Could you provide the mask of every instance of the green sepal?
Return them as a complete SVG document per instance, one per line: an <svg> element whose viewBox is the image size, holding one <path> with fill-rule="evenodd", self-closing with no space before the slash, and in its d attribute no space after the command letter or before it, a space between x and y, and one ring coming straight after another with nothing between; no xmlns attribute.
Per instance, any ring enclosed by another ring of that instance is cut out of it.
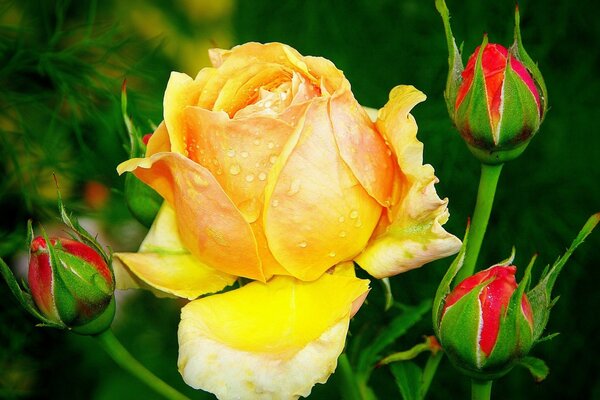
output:
<svg viewBox="0 0 600 400"><path fill-rule="evenodd" d="M543 77L536 63L531 58L526 51L523 45L520 30L520 17L518 5L515 10L515 19L514 42L509 50L526 68L531 74L534 81L540 90L541 92L540 100L542 108L542 115L540 123L545 117L548 106L548 95L546 85Z"/></svg>
<svg viewBox="0 0 600 400"><path fill-rule="evenodd" d="M585 239L593 230L600 221L600 212L591 216L587 221L568 249L553 265L550 269L546 268L538 284L527 293L533 311L534 329L533 334L536 341L540 338L547 324L549 318L550 310L555 302L552 298L552 290L558 276L564 266L574 251Z"/></svg>
<svg viewBox="0 0 600 400"><path fill-rule="evenodd" d="M469 144L478 148L490 149L495 147L497 141L493 129L489 111L485 78L482 63L483 52L488 42L487 34L485 35L479 49L476 60L473 79L469 88L464 98L453 115L456 126L464 140Z"/></svg>
<svg viewBox="0 0 600 400"><path fill-rule="evenodd" d="M512 57L509 52L503 86L503 109L499 126L497 146L498 150L504 150L511 149L522 143L527 143L530 139L538 130L541 122L537 103L531 90L518 74L514 71L510 65Z"/></svg>
<svg viewBox="0 0 600 400"><path fill-rule="evenodd" d="M68 214L62 201L60 190L57 190L58 206L62 222L74 232L76 236L74 239L80 241L89 246L95 251L102 256L110 271L114 283L114 274L112 266L112 254L106 252L93 235L80 225L76 217ZM50 243L46 237L45 238L47 243Z"/></svg>
<svg viewBox="0 0 600 400"><path fill-rule="evenodd" d="M532 356L528 356L523 358L519 361L519 365L529 370L535 381L538 383L542 381L546 378L549 373L549 368L545 362L541 359Z"/></svg>
<svg viewBox="0 0 600 400"><path fill-rule="evenodd" d="M437 10L441 16L443 21L445 33L449 56L448 59L449 69L444 96L449 114L452 118L454 115L454 106L458 90L462 81L462 72L464 69L460 52L457 47L456 42L451 30L450 17L449 11L444 0L436 0L435 5Z"/></svg>
<svg viewBox="0 0 600 400"><path fill-rule="evenodd" d="M478 337L480 322L482 317L479 296L482 289L489 284L489 281L485 281L476 286L446 310L441 318L439 329L439 336L440 342L444 350L454 365L461 370L466 373L467 371L476 372L480 369L485 355L481 351L478 341Z"/></svg>
<svg viewBox="0 0 600 400"><path fill-rule="evenodd" d="M138 179L135 175L128 173L125 178L125 198L127 206L134 218L147 228L150 228L162 204L163 199L156 191ZM121 107L122 115L130 141L129 154L130 158L139 158L145 156L146 146L143 141L143 136L134 124L127 111L127 100L126 81L124 81L122 86L121 101Z"/></svg>
<svg viewBox="0 0 600 400"><path fill-rule="evenodd" d="M63 324L60 324L49 319L39 312L35 304L31 295L27 291L23 290L17 281L12 271L2 258L0 258L0 273L4 279L16 299L23 308L42 323L41 325L56 328L63 329L67 327Z"/></svg>
<svg viewBox="0 0 600 400"><path fill-rule="evenodd" d="M458 254L449 267L441 281L437 289L432 308L432 316L435 335L439 338L439 326L441 317L441 313L444 305L445 299L451 290L451 283L463 265L468 241L470 225L468 223L465 233L462 244Z"/></svg>
<svg viewBox="0 0 600 400"><path fill-rule="evenodd" d="M90 315L95 315L106 307L113 297L114 288L98 271L93 265L54 246L53 268L56 272L54 284L54 293L55 303L61 318L69 327L87 322Z"/></svg>

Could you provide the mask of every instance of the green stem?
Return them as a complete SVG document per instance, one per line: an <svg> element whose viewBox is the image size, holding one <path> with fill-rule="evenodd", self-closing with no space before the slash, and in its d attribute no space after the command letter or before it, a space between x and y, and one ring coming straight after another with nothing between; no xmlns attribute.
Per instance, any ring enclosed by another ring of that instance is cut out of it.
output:
<svg viewBox="0 0 600 400"><path fill-rule="evenodd" d="M355 376L347 356L345 353L342 353L338 360L339 370L341 374L341 385L342 395L345 400L362 400L362 396L360 394L360 390Z"/></svg>
<svg viewBox="0 0 600 400"><path fill-rule="evenodd" d="M503 164L492 165L482 164L481 173L475 209L471 223L464 263L457 275L455 282L459 283L474 273L477 260L486 230L493 204L496 189L502 168Z"/></svg>
<svg viewBox="0 0 600 400"><path fill-rule="evenodd" d="M491 391L493 380L484 380L472 379L471 386L472 391L471 400L489 400L491 397Z"/></svg>
<svg viewBox="0 0 600 400"><path fill-rule="evenodd" d="M106 351L118 365L136 377L165 398L172 400L189 400L189 398L180 393L149 371L136 359L126 350L113 333L111 328L95 336L95 337L101 344Z"/></svg>

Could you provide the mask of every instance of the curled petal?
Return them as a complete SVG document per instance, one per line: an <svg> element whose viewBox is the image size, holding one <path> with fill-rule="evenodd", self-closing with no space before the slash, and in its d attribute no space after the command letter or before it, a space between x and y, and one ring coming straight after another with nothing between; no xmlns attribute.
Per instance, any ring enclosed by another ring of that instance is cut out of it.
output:
<svg viewBox="0 0 600 400"><path fill-rule="evenodd" d="M233 275L247 277L251 279L265 280L257 250L257 244L250 226L208 170L177 153L159 153L149 158L128 160L117 167L120 172L130 171L164 197L175 209L179 234L184 245L199 261L219 271Z"/></svg>
<svg viewBox="0 0 600 400"><path fill-rule="evenodd" d="M308 395L313 385L318 382L324 382L335 368L337 359L343 348L353 302L368 291L368 282L351 276L325 274L318 280L310 283L302 282L290 277L276 277L266 283L253 282L237 290L192 301L182 309L182 318L179 328L179 341L180 349L178 365L184 380L191 386L215 393L219 398L239 398L243 399L266 398L295 398Z"/></svg>
<svg viewBox="0 0 600 400"><path fill-rule="evenodd" d="M375 127L368 115L354 98L351 92L347 90L333 96L330 102L330 115L333 127L334 136L342 158L350 168L366 191L383 206L389 206L392 200L391 195L392 183L394 175L394 161L391 156L391 152L382 137L375 131Z"/></svg>
<svg viewBox="0 0 600 400"><path fill-rule="evenodd" d="M425 100L425 95L411 86L398 86L391 91L389 103L378 112L377 127L391 145L398 161L398 168L395 175L393 202L387 212L387 216L381 219L375 235L363 253L356 258L356 262L369 273L378 278L388 277L420 266L428 262L457 253L461 243L459 239L445 231L441 226L448 220L447 199L440 200L433 185L437 182L433 168L429 165L423 165L423 144L416 139L417 127L416 122L409 112L418 103Z"/></svg>
<svg viewBox="0 0 600 400"><path fill-rule="evenodd" d="M199 261L185 249L179 237L174 209L164 202L149 232L142 244L138 253L115 253L114 264L118 288L123 289L136 288L140 287L148 289L159 296L175 296L190 299L194 299L204 294L216 292L231 284L235 281L235 277L225 274L207 266Z"/></svg>

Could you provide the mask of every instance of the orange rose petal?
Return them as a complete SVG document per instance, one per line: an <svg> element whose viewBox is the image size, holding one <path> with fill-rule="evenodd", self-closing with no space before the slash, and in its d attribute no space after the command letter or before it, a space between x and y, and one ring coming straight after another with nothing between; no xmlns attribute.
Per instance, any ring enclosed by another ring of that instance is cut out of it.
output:
<svg viewBox="0 0 600 400"><path fill-rule="evenodd" d="M186 74L176 72L172 72L166 88L163 102L164 112L164 121L169 134L172 151L178 153L185 154L185 145L183 128L183 111L186 106L197 104L199 95L202 88L199 80L194 80Z"/></svg>
<svg viewBox="0 0 600 400"><path fill-rule="evenodd" d="M248 66L234 75L229 77L221 89L217 98L212 108L213 111L224 111L228 113L230 117L234 116L236 112L248 105L254 103L258 99L259 93L259 89L272 90L284 83L291 80L292 72L280 65L276 64L271 64L261 63Z"/></svg>
<svg viewBox="0 0 600 400"><path fill-rule="evenodd" d="M159 153L149 158L129 160L119 166L119 172L130 171L160 194L175 208L180 236L187 249L202 262L220 271L235 275L265 281L257 251L257 245L251 227L244 219L241 213L227 196L213 176L207 169L176 153Z"/></svg>
<svg viewBox="0 0 600 400"><path fill-rule="evenodd" d="M393 194L392 198L397 200L381 219L377 227L373 238L367 247L355 260L359 265L373 276L379 278L387 277L419 267L428 262L457 253L461 243L459 239L445 231L442 226L448 220L447 199L441 200L436 193L434 184L438 182L431 165L423 165L423 144L416 139L417 127L416 122L409 112L417 104L425 100L425 95L411 86L398 86L391 91L389 102L378 113L377 128L391 144L398 162L399 169L395 169Z"/></svg>
<svg viewBox="0 0 600 400"><path fill-rule="evenodd" d="M213 112L196 107L188 107L185 114L186 124L186 140L189 144L188 151L189 157L209 170L249 223L256 221L262 210L262 196L269 172L276 161L284 145L293 131L293 127L278 119L257 116L252 118L231 119L224 113ZM267 138L265 132L270 132Z"/></svg>
<svg viewBox="0 0 600 400"><path fill-rule="evenodd" d="M362 187L340 157L331 128L327 99L319 99L312 102L303 122L285 147L271 173L265 192L265 205L264 220L266 236L272 253L282 266L294 276L303 280L314 280L332 266L357 254L365 245L381 213L381 207Z"/></svg>
<svg viewBox="0 0 600 400"><path fill-rule="evenodd" d="M342 157L365 189L372 196L383 206L391 205L392 186L394 170L391 152L384 139L376 130L368 115L354 98L349 89L331 97L330 113L335 137Z"/></svg>
<svg viewBox="0 0 600 400"><path fill-rule="evenodd" d="M321 82L322 89L328 93L333 94L344 85L346 80L342 72L338 69L335 66L331 61L321 57L316 57L308 56L303 58L307 65L310 73L315 76L321 77Z"/></svg>

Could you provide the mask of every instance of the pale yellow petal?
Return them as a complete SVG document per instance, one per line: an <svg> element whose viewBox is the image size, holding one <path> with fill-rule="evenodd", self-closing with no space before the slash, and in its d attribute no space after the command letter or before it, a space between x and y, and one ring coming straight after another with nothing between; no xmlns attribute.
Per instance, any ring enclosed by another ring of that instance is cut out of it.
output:
<svg viewBox="0 0 600 400"><path fill-rule="evenodd" d="M346 317L324 332L320 337L306 345L293 356L283 361L278 358L265 356L264 354L239 350L201 335L191 321L181 324L179 332L180 340L178 366L184 381L191 387L214 393L218 399L226 400L231 399L250 400L295 399L309 396L315 383L325 383L337 367L337 359L343 350L348 329L349 318Z"/></svg>
<svg viewBox="0 0 600 400"><path fill-rule="evenodd" d="M179 328L179 369L186 382L191 386L215 393L220 398L278 398L285 399L308 395L313 385L318 382L324 382L335 368L337 358L342 350L354 301L361 298L368 290L368 281L341 274L325 274L318 280L310 283L302 282L290 277L275 277L266 284L255 282L233 291L204 298L191 302L182 309L182 318Z"/></svg>
<svg viewBox="0 0 600 400"><path fill-rule="evenodd" d="M199 262L195 257L189 254L133 253L116 253L115 258L121 261L131 273L148 285L160 291L191 300L205 294L218 292L235 281L235 277L217 271Z"/></svg>
<svg viewBox="0 0 600 400"><path fill-rule="evenodd" d="M394 202L386 214L389 220L382 219L376 231L377 235L371 240L367 248L354 260L372 275L378 278L391 276L420 266L431 261L454 254L459 250L461 243L459 239L444 230L442 225L448 220L447 199L441 200L436 193L434 185L437 181L433 168L429 165L423 165L423 144L416 139L417 127L416 122L409 112L417 104L425 100L425 95L411 86L398 86L391 91L389 102L378 113L377 128L390 143L398 161L399 169L395 175Z"/></svg>

